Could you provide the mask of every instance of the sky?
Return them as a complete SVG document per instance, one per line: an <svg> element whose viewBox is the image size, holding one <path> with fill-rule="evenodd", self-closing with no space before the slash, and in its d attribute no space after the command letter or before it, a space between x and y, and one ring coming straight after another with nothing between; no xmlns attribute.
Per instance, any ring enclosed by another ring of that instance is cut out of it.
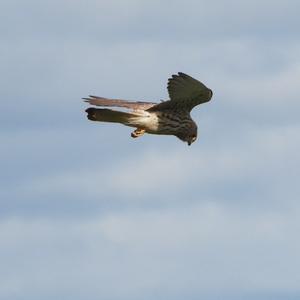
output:
<svg viewBox="0 0 300 300"><path fill-rule="evenodd" d="M0 152L0 298L6 300L94 299L123 300L178 299L237 300L300 299L300 217L299 189L300 163L299 79L300 75L299 0L162 1L124 0L109 1L55 0L3 0L0 5L0 83L1 114L0 123L1 144ZM88 122L84 112L88 105L80 99L90 94L107 97L159 102L168 98L166 84L169 77L178 72L184 72L200 80L214 91L213 100L193 110L192 117L198 123L199 139L190 147L176 138L148 135L135 139L130 138L131 128L119 125Z"/></svg>

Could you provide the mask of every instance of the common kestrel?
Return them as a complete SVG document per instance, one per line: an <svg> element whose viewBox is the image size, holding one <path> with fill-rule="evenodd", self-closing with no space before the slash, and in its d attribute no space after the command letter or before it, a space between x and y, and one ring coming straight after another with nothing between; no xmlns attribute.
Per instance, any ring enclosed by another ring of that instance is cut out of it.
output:
<svg viewBox="0 0 300 300"><path fill-rule="evenodd" d="M190 145L197 139L197 125L192 119L190 115L191 110L198 105L207 102L212 98L213 92L199 81L186 74L179 72L178 75L173 75L168 80L168 84L167 88L169 93L170 100L164 101L160 103L122 100L118 99L111 99L94 96L89 96L89 98L82 98L91 105L106 107L121 107L131 110L127 112L101 108L100 109L91 107L86 110L88 119L94 121L119 123L136 128L131 134L132 138L137 138L145 133L165 135L173 135Z"/></svg>

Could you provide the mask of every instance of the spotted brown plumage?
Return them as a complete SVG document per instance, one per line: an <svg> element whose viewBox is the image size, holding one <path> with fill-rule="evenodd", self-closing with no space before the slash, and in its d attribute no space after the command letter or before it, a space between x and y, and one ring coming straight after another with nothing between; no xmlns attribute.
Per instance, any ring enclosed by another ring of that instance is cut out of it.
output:
<svg viewBox="0 0 300 300"><path fill-rule="evenodd" d="M95 108L91 107L86 110L88 119L94 121L120 123L137 129L130 135L135 138L147 133L151 134L168 135L173 135L190 145L197 139L197 126L190 116L190 111L197 105L210 101L213 94L211 89L207 88L204 84L188 75L180 72L177 75L173 75L168 81L168 89L170 100L159 103L151 102L122 100L120 99L111 99L95 96L90 96L87 98L82 98L89 104L102 107L117 107L129 109L129 112L109 109L105 108Z"/></svg>

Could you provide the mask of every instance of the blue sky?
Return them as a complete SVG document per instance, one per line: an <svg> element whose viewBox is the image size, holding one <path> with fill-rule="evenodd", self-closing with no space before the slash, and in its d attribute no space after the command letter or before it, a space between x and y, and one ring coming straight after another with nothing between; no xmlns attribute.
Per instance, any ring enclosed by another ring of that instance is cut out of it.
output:
<svg viewBox="0 0 300 300"><path fill-rule="evenodd" d="M119 1L32 1L3 0L0 5L1 121L0 174L0 298L12 300L25 299L126 299L270 299L300 299L299 187L300 163L299 80L300 76L299 1L174 1L170 2L129 0ZM130 136L131 129L117 125L88 122L84 113L86 106L80 99L90 94L127 99L157 101L168 98L166 87L167 77L180 70L202 81L215 92L212 101L194 110L192 115L198 124L200 136L191 148L174 137L146 136L133 140Z"/></svg>

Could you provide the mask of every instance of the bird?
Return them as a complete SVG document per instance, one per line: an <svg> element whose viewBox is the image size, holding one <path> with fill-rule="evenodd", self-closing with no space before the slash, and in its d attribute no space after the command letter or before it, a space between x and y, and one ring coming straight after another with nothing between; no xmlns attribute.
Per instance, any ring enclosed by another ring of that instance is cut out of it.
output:
<svg viewBox="0 0 300 300"><path fill-rule="evenodd" d="M212 90L206 87L203 83L184 73L180 72L169 77L167 87L170 100L158 102L154 102L134 101L118 99L113 99L89 95L91 96L82 99L89 104L93 106L98 106L102 108L89 107L86 111L88 119L92 121L119 123L127 126L136 128L131 134L131 138L137 138L146 133L150 134L165 135L173 135L190 145L197 139L197 126L190 115L191 110L196 106L210 101L213 95ZM128 109L126 111L104 108L102 107L117 107L123 109Z"/></svg>

